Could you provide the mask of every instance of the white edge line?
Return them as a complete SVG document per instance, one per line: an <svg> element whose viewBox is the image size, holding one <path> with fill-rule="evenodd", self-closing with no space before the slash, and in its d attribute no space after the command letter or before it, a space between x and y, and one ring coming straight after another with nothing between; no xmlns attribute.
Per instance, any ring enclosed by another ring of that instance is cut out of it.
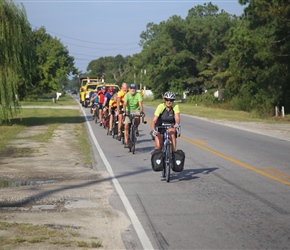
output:
<svg viewBox="0 0 290 250"><path fill-rule="evenodd" d="M92 128L89 122L83 109L80 105L83 114L90 134L92 139L93 139L94 144L99 152L102 159L110 176L118 194L121 199L126 210L134 227L136 232L143 247L143 249L154 249L150 240L140 222L127 197L122 188L120 184L115 176L111 166L108 161L101 148L97 140L94 135Z"/></svg>

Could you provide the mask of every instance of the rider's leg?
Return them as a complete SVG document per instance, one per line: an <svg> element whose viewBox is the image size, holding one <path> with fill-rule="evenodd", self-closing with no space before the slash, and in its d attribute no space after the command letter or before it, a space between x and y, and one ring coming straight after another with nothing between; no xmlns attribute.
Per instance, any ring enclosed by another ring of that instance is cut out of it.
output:
<svg viewBox="0 0 290 250"><path fill-rule="evenodd" d="M103 121L103 111L101 107L99 110L99 115L100 125L102 125Z"/></svg>
<svg viewBox="0 0 290 250"><path fill-rule="evenodd" d="M129 127L129 123L125 124L124 125L124 143L125 145L123 146L128 146L128 141Z"/></svg>
<svg viewBox="0 0 290 250"><path fill-rule="evenodd" d="M161 149L162 147L163 135L160 133L158 133L155 137L155 149Z"/></svg>
<svg viewBox="0 0 290 250"><path fill-rule="evenodd" d="M121 128L123 121L123 116L124 115L120 114L118 116L118 136L121 136Z"/></svg>
<svg viewBox="0 0 290 250"><path fill-rule="evenodd" d="M109 125L109 131L112 132L113 120L113 116L114 116L111 112L110 116Z"/></svg>
<svg viewBox="0 0 290 250"><path fill-rule="evenodd" d="M127 148L128 146L128 140L130 120L129 116L125 116L124 123L124 147Z"/></svg>
<svg viewBox="0 0 290 250"><path fill-rule="evenodd" d="M176 151L177 141L176 142L175 128L170 128L169 130L169 134L172 144L172 149L174 153Z"/></svg>
<svg viewBox="0 0 290 250"><path fill-rule="evenodd" d="M139 131L138 128L140 124L140 117L138 116L135 117L135 124L137 137L139 135Z"/></svg>

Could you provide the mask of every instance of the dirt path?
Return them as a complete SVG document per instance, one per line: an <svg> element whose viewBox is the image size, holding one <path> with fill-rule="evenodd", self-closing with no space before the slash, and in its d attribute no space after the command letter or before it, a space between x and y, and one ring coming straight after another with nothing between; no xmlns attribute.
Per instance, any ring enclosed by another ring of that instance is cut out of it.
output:
<svg viewBox="0 0 290 250"><path fill-rule="evenodd" d="M39 242L29 243L28 240L36 236L26 236L27 240L21 243L12 243L5 246L0 244L0 249L10 249L7 247L12 245L11 249L63 249L65 243L65 249L77 249L81 246L85 249L100 245L99 249L125 249L120 235L131 224L121 212L113 209L109 203L109 198L113 190L110 181L106 181L107 173L101 173L96 171L93 166L84 166L82 156L77 149L75 142L79 124L64 124L54 131L52 139L46 143L34 141L32 136L43 133L47 130L47 126L31 127L19 134L8 151L0 155L0 174L1 178L0 193L0 221L12 223L31 223L35 225L44 225L48 228L55 229L61 233L67 232L70 236L52 238ZM20 236L14 230L2 230L0 225L0 237L13 238ZM3 185L10 186L3 189Z"/></svg>

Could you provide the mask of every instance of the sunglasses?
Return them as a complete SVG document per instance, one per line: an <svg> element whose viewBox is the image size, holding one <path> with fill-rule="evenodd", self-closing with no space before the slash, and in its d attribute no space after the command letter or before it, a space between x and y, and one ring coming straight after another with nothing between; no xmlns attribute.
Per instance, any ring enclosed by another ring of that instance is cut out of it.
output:
<svg viewBox="0 0 290 250"><path fill-rule="evenodd" d="M174 99L166 99L165 97L165 101L168 102L174 102Z"/></svg>

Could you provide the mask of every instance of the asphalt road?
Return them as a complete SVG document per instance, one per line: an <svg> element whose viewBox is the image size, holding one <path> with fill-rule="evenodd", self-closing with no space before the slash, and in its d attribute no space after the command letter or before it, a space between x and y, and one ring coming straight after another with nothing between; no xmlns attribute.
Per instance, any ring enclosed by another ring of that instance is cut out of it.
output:
<svg viewBox="0 0 290 250"><path fill-rule="evenodd" d="M112 170L148 237L154 249L290 249L290 142L229 127L187 116L181 115L182 137L178 139L178 148L184 150L186 154L185 169L182 173L172 173L172 182L168 183L161 178L160 172L153 172L150 163L150 154L155 146L149 135L150 129L150 124L142 124L134 155L122 146L120 142L107 135L104 129L89 121L92 130ZM131 237L125 236L128 249L139 249L142 245L137 236L138 232L131 232ZM150 123L154 110L146 107L146 118ZM116 195L112 202L124 209L117 201ZM89 109L85 109L88 119L90 119Z"/></svg>

